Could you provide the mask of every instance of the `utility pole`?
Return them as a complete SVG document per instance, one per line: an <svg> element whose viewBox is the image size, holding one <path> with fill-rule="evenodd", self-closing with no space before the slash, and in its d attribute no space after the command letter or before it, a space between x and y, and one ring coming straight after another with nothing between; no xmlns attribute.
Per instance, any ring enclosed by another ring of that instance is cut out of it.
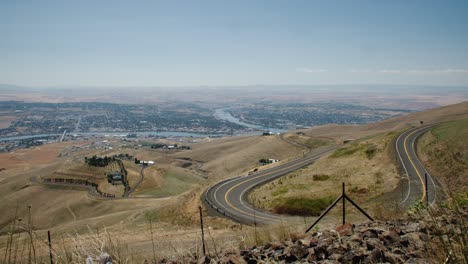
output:
<svg viewBox="0 0 468 264"><path fill-rule="evenodd" d="M200 221L202 237L202 244L203 256L206 256L206 252L204 236L203 218L202 215L202 208L200 205L199 207Z"/></svg>

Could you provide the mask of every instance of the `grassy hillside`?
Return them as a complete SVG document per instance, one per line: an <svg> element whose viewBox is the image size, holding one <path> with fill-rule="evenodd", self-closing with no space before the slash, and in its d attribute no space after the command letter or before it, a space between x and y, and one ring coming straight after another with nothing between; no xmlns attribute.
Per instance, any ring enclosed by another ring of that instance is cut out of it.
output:
<svg viewBox="0 0 468 264"><path fill-rule="evenodd" d="M462 120L445 123L439 125L423 136L419 141L418 153L427 167L429 168L430 173L440 181L449 193L460 193L466 195L468 192L468 118Z"/></svg>
<svg viewBox="0 0 468 264"><path fill-rule="evenodd" d="M341 194L341 183L345 182L350 196L357 200L366 201L381 194L392 190L398 182L399 176L390 156L390 144L397 133L385 133L366 138L347 144L313 164L263 186L253 192L250 197L261 207L277 213L282 213L296 215L317 215Z"/></svg>
<svg viewBox="0 0 468 264"><path fill-rule="evenodd" d="M224 138L201 144L193 145L193 149L175 154L174 156L180 158L189 158L203 163L200 169L207 171L212 178L217 181L228 176L235 176L241 174L258 166L258 160L264 158L269 158L278 159L283 161L302 156L304 149L299 146L293 145L283 140L277 135L271 136L261 136L239 137Z"/></svg>
<svg viewBox="0 0 468 264"><path fill-rule="evenodd" d="M145 178L141 186L138 190L135 196L154 197L158 198L161 197L167 197L177 195L194 188L198 184L204 180L196 177L192 174L180 168L175 168L171 167L167 168L150 167L145 170Z"/></svg>
<svg viewBox="0 0 468 264"><path fill-rule="evenodd" d="M355 139L373 135L377 133L385 133L406 128L413 125L417 126L421 120L426 124L444 121L457 120L468 118L468 101L456 104L414 113L385 120L380 122L362 125L339 125L333 124L313 127L302 131L308 136L323 137L327 137L335 139L340 144L344 139L353 138Z"/></svg>

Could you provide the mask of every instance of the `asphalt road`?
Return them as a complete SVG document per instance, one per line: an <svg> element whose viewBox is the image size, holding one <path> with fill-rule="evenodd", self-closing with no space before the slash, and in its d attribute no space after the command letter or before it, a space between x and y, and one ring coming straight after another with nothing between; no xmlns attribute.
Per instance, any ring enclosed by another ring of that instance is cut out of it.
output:
<svg viewBox="0 0 468 264"><path fill-rule="evenodd" d="M426 202L427 199L430 204L434 204L437 199L437 193L438 185L434 178L429 174L419 159L416 153L416 143L418 138L435 126L433 125L429 125L410 129L409 129L400 134L395 143L395 146L399 162L402 168L403 178L401 181L396 193L400 193L399 195L400 205L407 207L418 201ZM426 196L425 191L426 185L427 185L428 195ZM426 184L425 174L427 174L427 184Z"/></svg>
<svg viewBox="0 0 468 264"><path fill-rule="evenodd" d="M298 169L306 166L318 160L320 157L337 148L335 146L325 148L317 152L311 152L302 158L271 168L252 174L248 176L232 178L218 183L208 189L205 194L205 201L214 209L225 216L242 223L249 224L257 223L258 224L272 224L281 220L280 216L275 215L258 210L254 210L252 205L247 202L248 193L255 188L266 183L276 179Z"/></svg>

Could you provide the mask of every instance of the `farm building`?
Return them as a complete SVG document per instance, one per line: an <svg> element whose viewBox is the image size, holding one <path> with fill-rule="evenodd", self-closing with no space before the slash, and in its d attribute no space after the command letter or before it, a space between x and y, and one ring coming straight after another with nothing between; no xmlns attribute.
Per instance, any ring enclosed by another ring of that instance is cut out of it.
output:
<svg viewBox="0 0 468 264"><path fill-rule="evenodd" d="M107 178L108 182L114 185L119 184L123 182L123 177L122 173L118 172L119 171L115 171L107 174Z"/></svg>
<svg viewBox="0 0 468 264"><path fill-rule="evenodd" d="M145 166L155 165L153 164L156 162L152 161L145 161L141 160L140 163L140 165Z"/></svg>

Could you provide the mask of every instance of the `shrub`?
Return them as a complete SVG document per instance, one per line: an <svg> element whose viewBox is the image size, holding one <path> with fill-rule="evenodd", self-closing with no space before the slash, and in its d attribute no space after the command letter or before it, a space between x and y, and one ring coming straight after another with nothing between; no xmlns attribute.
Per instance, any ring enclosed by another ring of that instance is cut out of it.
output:
<svg viewBox="0 0 468 264"><path fill-rule="evenodd" d="M376 146L372 144L369 144L366 146L365 153L368 159L372 159L375 155L377 152L377 148Z"/></svg>
<svg viewBox="0 0 468 264"><path fill-rule="evenodd" d="M313 180L316 181L324 181L329 179L330 177L329 175L323 174L314 174L313 176Z"/></svg>
<svg viewBox="0 0 468 264"><path fill-rule="evenodd" d="M278 199L274 201L275 206L274 207L274 212L280 214L285 214L303 216L319 216L321 212L327 208L334 200L332 197L325 197L323 198L312 199L310 198L292 198Z"/></svg>

